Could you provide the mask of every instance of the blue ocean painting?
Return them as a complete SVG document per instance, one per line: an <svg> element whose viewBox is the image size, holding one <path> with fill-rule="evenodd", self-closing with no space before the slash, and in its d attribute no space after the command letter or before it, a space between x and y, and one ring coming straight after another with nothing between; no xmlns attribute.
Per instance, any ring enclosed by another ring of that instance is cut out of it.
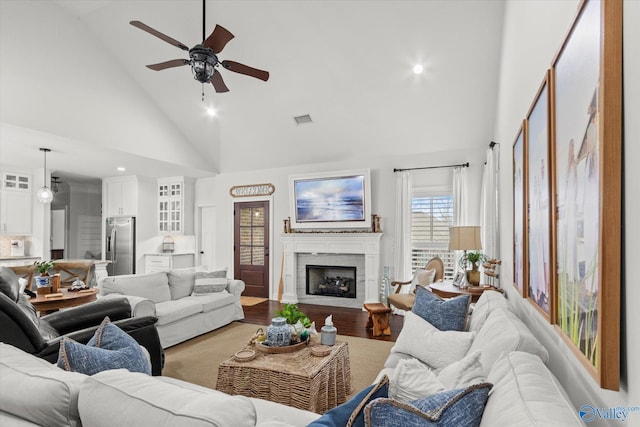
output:
<svg viewBox="0 0 640 427"><path fill-rule="evenodd" d="M364 176L350 176L346 177L300 180L295 180L296 214L296 221L301 222L365 221Z"/></svg>

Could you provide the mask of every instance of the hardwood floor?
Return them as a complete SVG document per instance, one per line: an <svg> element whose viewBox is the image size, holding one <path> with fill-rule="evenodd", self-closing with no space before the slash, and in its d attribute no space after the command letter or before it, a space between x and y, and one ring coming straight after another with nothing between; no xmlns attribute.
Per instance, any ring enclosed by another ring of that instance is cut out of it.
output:
<svg viewBox="0 0 640 427"><path fill-rule="evenodd" d="M392 334L389 336L373 337L371 329L366 328L368 317L368 313L360 309L347 308L306 304L298 304L298 308L307 315L310 319L316 323L316 329L319 331L324 324L325 318L332 313L334 325L337 329L338 334L343 335L387 341L391 341L395 342L403 325L404 317L399 315L390 315L390 325ZM276 301L271 300L252 306L243 306L245 317L244 322L254 324L265 325L269 325L276 312L281 309L282 305Z"/></svg>

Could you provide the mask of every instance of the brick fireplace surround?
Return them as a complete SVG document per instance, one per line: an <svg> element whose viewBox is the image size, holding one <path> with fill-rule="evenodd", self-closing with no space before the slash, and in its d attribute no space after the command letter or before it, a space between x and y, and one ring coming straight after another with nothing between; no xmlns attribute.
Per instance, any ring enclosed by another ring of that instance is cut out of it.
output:
<svg viewBox="0 0 640 427"><path fill-rule="evenodd" d="M327 305L348 306L361 308L363 303L373 303L379 301L378 291L381 277L380 262L380 241L383 233L355 232L297 232L280 235L284 246L284 262L282 303L296 303L301 302ZM332 264L336 264L343 254L346 263L351 266L353 258L363 258L364 270L358 272L357 287L358 299L334 298L306 296L305 291L306 284L300 272L305 270L303 263L313 264L317 263L324 264L323 259L330 258Z"/></svg>

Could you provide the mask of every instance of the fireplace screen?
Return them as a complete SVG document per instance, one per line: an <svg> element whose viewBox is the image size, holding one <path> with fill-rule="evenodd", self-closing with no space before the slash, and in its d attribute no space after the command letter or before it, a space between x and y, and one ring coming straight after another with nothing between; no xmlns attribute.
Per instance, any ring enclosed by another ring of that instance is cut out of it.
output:
<svg viewBox="0 0 640 427"><path fill-rule="evenodd" d="M309 295L316 295L349 298L356 298L356 267L342 266L330 266L306 265L306 293Z"/></svg>

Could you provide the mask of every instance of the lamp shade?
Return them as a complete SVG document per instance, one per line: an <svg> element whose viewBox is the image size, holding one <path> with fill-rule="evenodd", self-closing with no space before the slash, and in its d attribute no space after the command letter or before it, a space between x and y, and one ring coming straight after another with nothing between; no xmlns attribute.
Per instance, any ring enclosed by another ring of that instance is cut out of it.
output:
<svg viewBox="0 0 640 427"><path fill-rule="evenodd" d="M480 226L456 226L454 227L450 227L449 246L449 250L478 250L482 249L480 233Z"/></svg>

